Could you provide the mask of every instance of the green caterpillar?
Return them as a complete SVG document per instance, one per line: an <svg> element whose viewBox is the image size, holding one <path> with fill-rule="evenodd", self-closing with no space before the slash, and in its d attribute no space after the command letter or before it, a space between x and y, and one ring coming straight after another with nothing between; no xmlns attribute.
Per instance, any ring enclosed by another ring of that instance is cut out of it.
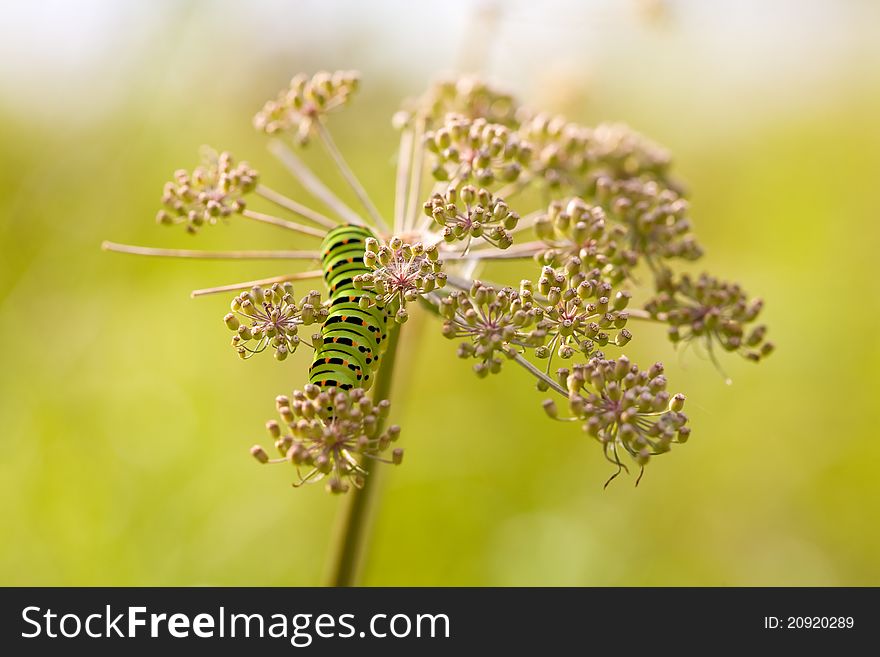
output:
<svg viewBox="0 0 880 657"><path fill-rule="evenodd" d="M371 271L363 261L366 239L374 236L370 229L355 225L345 225L330 230L322 242L321 249L323 276L330 293L330 313L321 328L321 344L316 349L314 359L309 371L309 382L323 388L334 386L346 390L356 387L367 389L372 385L371 373L376 369L387 338L388 313L383 309L376 307L374 293L354 288L353 277ZM366 296L371 303L367 309L361 308L361 301Z"/></svg>

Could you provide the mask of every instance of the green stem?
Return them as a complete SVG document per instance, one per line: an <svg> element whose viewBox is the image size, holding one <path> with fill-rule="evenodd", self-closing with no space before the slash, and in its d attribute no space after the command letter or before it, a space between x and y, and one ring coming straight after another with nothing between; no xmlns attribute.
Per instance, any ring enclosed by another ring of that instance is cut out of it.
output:
<svg viewBox="0 0 880 657"><path fill-rule="evenodd" d="M381 465L377 462L373 462L369 464L370 474L365 478L363 486L348 493L344 502L345 506L340 517L333 545L333 555L327 579L327 585L338 587L355 585L366 548L370 522L371 509L378 484L377 477ZM395 327L389 330L388 344L384 356L384 361L377 373L371 397L376 401L390 398L400 328Z"/></svg>

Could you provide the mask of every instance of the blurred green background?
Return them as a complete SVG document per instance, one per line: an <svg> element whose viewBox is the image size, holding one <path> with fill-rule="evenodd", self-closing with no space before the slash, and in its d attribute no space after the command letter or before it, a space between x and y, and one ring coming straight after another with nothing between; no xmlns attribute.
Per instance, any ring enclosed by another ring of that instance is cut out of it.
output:
<svg viewBox="0 0 880 657"><path fill-rule="evenodd" d="M284 263L221 263L142 259L100 252L101 239L173 247L297 248L285 232L254 224L204 230L196 239L153 223L162 186L176 168L194 166L201 143L224 148L259 167L270 186L299 195L250 126L251 114L295 72L340 67L363 70L364 88L350 109L333 117L333 132L383 210L391 210L395 143L389 118L403 96L413 96L443 70L475 66L528 101L585 122L623 120L671 149L692 196L694 222L708 256L698 264L762 297L776 353L760 366L725 358L732 387L694 350L679 356L657 330L640 327L628 355L644 364L663 359L673 390L687 393L694 438L651 464L639 488L624 476L603 491L611 467L575 426L547 422L529 378L511 367L501 376L479 381L427 317L420 338L409 340L394 404L408 459L388 473L363 581L372 585L880 585L880 435L876 423L880 317L877 253L880 242L880 8L873 2L692 2L505 3L35 2L0 8L0 533L0 583L7 585L311 585L320 583L339 501L316 486L293 491L290 469L258 467L246 453L274 413L273 396L303 385L307 353L280 364L267 357L241 363L228 346L225 296L189 300L190 289L286 272ZM496 272L516 283L519 271Z"/></svg>

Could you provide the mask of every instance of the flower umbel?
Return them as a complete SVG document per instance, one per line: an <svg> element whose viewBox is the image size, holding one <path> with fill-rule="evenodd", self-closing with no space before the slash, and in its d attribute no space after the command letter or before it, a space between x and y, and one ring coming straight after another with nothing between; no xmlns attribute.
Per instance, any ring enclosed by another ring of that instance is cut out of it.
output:
<svg viewBox="0 0 880 657"><path fill-rule="evenodd" d="M371 273L356 275L353 282L356 288L374 291L376 305L387 309L388 313L393 315L398 323L404 323L408 317L406 304L426 295L435 290L445 287L448 276L442 271L443 263L439 258L439 252L436 244L426 247L420 243L410 244L397 237L393 237L387 245L380 245L377 240L369 238L365 246L364 263L373 269Z"/></svg>
<svg viewBox="0 0 880 657"><path fill-rule="evenodd" d="M357 72L341 71L298 75L254 116L254 127L273 138L268 147L307 193L293 198L259 183L257 171L226 153L207 152L205 163L191 172L179 171L164 190L160 224L183 224L190 233L235 214L314 242L291 250L194 251L105 244L112 250L151 256L226 259L267 259L311 262L310 269L195 291L197 296L235 290L231 311L223 318L243 359L270 348L280 362L304 344L316 351L306 388L277 400L282 422L269 422L269 431L281 456L303 470L299 484L325 478L332 493L363 485L368 460L381 460L400 430L385 427L395 350L398 336L411 313L425 307L441 318L443 335L458 342L458 356L475 360L474 370L481 378L500 371L506 359L536 379L538 389L564 397L575 420L603 445L604 456L622 471L624 454L641 466L689 436L682 395L669 396L661 363L642 371L619 352L632 340L635 321L666 323L672 342L700 342L716 361L714 344L757 362L772 351L764 326L752 326L762 308L737 285L704 274L696 278L676 273L675 266L704 255L693 233L685 191L671 176L669 152L622 124L604 123L591 127L524 107L511 95L471 75L437 83L392 119L399 130L393 212L377 207L331 135L329 114L346 107L360 84ZM299 153L314 138L358 202L357 210L320 179ZM517 288L490 281L486 265L517 261L534 267ZM291 281L323 279L330 293L325 301L313 290L296 302ZM631 295L646 281L657 291L643 308L631 308ZM341 387L356 385L369 365L373 400L359 388L345 392ZM252 194L282 215L245 208L245 195ZM301 326L317 325L313 336L300 336ZM262 447L252 451L262 463L270 460ZM544 409L556 418L556 404L548 400ZM399 463L403 452L393 449L389 462ZM567 365L551 375L556 359Z"/></svg>
<svg viewBox="0 0 880 657"><path fill-rule="evenodd" d="M444 194L436 193L424 205L425 214L433 218L434 222L442 227L442 238L448 243L466 241L466 252L474 238L480 238L492 246L502 249L508 248L513 242L512 231L519 223L519 216L502 199L494 197L487 189L478 189L470 185L466 185L458 189L450 186Z"/></svg>
<svg viewBox="0 0 880 657"><path fill-rule="evenodd" d="M510 127L515 127L516 119L517 101L511 94L494 87L478 77L470 74L452 79L441 80L431 85L423 95L415 101L409 101L399 117L403 123L415 117L429 123L442 122L448 114L460 115L470 119L482 118L491 123L501 124Z"/></svg>
<svg viewBox="0 0 880 657"><path fill-rule="evenodd" d="M290 354L295 352L301 341L298 332L299 326L322 322L328 315L327 309L322 305L319 292L312 290L297 305L293 297L293 286L289 283L275 283L269 288L255 286L249 291L243 292L234 298L231 305L232 311L223 318L228 328L236 333L231 344L242 358L246 359L272 346L276 360L283 361ZM239 318L245 319L244 324Z"/></svg>
<svg viewBox="0 0 880 657"><path fill-rule="evenodd" d="M616 283L628 277L638 261L638 254L626 248L627 232L623 226L608 222L605 212L600 206L590 205L582 199L576 197L561 201L552 201L546 213L538 217L535 224L536 233L549 248L539 254L539 261L554 267L564 265L571 257L577 257L585 271L597 269L601 279Z"/></svg>
<svg viewBox="0 0 880 657"><path fill-rule="evenodd" d="M449 339L468 338L458 344L458 354L459 358L475 358L480 361L473 368L476 374L481 377L499 372L503 361L499 354L507 344L535 344L535 340L541 340L539 334L528 331L535 317L530 305L512 288L496 289L476 280L468 293L458 289L441 300L440 314L446 318L442 328L443 335Z"/></svg>
<svg viewBox="0 0 880 657"><path fill-rule="evenodd" d="M241 213L245 207L243 196L254 190L258 181L258 173L247 164L243 162L236 165L230 153L224 151L220 155L207 148L204 154L204 162L190 173L182 169L175 172L173 180L165 185L162 198L164 209L157 214L157 222L166 225L184 224L188 232L194 233L205 224L212 225L234 213Z"/></svg>
<svg viewBox="0 0 880 657"><path fill-rule="evenodd" d="M725 351L736 352L749 360L757 361L773 352L774 346L765 339L766 326L759 325L749 329L749 325L757 318L764 304L760 299L750 300L745 292L738 284L722 281L704 273L694 280L686 274L674 280L671 276L658 279L659 294L647 303L645 308L653 317L669 324L669 336L672 342L702 340L710 355L714 358L713 345L717 343Z"/></svg>
<svg viewBox="0 0 880 657"><path fill-rule="evenodd" d="M657 259L680 258L686 260L696 260L704 253L691 232L691 224L688 216L688 203L672 190L661 185L655 181L637 179L619 180L603 177L596 182L596 194L611 218L626 227L629 247L634 252L645 257L649 265L655 265Z"/></svg>
<svg viewBox="0 0 880 657"><path fill-rule="evenodd" d="M361 487L368 472L365 460L381 461L396 465L402 463L403 449L393 448L390 459L382 456L399 437L400 429L396 424L384 429L390 405L386 399L374 404L360 387L347 391L333 387L322 390L310 383L301 391L294 391L292 397L280 396L275 400L281 422L271 420L265 425L281 457L272 461L261 446L254 446L250 452L262 463L289 461L296 467L300 477L294 487L327 479L326 487L330 493L347 493L351 486Z"/></svg>
<svg viewBox="0 0 880 657"><path fill-rule="evenodd" d="M533 299L536 333L547 340L535 349L535 355L539 358L551 358L555 354L564 359L569 359L578 353L591 356L596 346L604 347L610 343L623 348L633 336L625 327L629 316L625 310L630 298L629 293L619 292L611 298L612 290L610 283L599 281L599 270L583 274L578 258L570 258L564 271L560 272L548 266L543 268L538 284L539 296L535 297L533 282L526 280L521 283L521 294L524 299Z"/></svg>
<svg viewBox="0 0 880 657"><path fill-rule="evenodd" d="M602 444L605 457L619 467L612 479L626 466L621 462L619 450L623 450L642 468L652 456L668 452L672 443L685 443L691 430L686 426L687 416L682 411L685 399L680 393L672 396L666 391L667 382L661 362L644 371L623 356L615 360L595 358L573 367L571 371L561 370L557 376L565 381L569 395L569 406L574 418L583 421L583 430ZM556 417L555 404L545 401L545 409L551 416Z"/></svg>
<svg viewBox="0 0 880 657"><path fill-rule="evenodd" d="M253 122L255 128L268 134L291 133L300 144L308 143L316 122L323 115L347 104L359 85L359 74L353 71L337 71L333 73L320 72L310 77L300 74L292 78L288 88L280 92L275 100L267 101L263 107L255 116Z"/></svg>
<svg viewBox="0 0 880 657"><path fill-rule="evenodd" d="M530 158L532 149L526 144L521 142L515 132L503 125L490 123L483 118L471 119L458 115L448 115L442 128L426 133L425 141L427 148L435 154L435 162L432 173L437 180L450 180L454 186L473 181L482 186L488 186L497 180L508 182L516 180L522 170L522 164Z"/></svg>

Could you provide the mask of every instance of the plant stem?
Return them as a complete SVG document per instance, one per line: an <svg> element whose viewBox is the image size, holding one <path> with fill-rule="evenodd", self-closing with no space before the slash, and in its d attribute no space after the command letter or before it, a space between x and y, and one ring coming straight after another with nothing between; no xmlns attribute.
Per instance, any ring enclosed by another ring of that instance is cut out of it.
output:
<svg viewBox="0 0 880 657"><path fill-rule="evenodd" d="M255 190L257 194L270 201L298 215L303 218L330 229L337 227L339 223L327 217L296 201L285 196L261 184Z"/></svg>
<svg viewBox="0 0 880 657"><path fill-rule="evenodd" d="M228 260L229 259L299 259L316 260L320 258L320 253L316 251L245 250L239 251L208 251L184 249L170 249L147 247L115 243L108 241L104 241L101 246L102 250L135 255L157 257Z"/></svg>
<svg viewBox="0 0 880 657"><path fill-rule="evenodd" d="M394 220L392 229L397 234L404 232L406 217L406 206L409 182L411 176L414 138L412 130L405 128L401 135L397 165L397 171Z"/></svg>
<svg viewBox="0 0 880 657"><path fill-rule="evenodd" d="M295 153L282 142L276 139L269 142L269 150L299 181L308 192L321 201L331 209L344 221L360 225L364 225L363 221L357 213L337 197L308 167Z"/></svg>
<svg viewBox="0 0 880 657"><path fill-rule="evenodd" d="M296 280L307 280L321 278L323 274L322 270L312 270L310 271L281 275L273 277L248 281L201 289L193 290L191 294L192 298L225 292L245 289L260 285L269 285L275 283L288 282Z"/></svg>
<svg viewBox="0 0 880 657"><path fill-rule="evenodd" d="M362 487L351 491L346 497L334 540L333 555L327 579L327 585L339 587L355 585L366 548L369 530L372 501L378 485L379 463L375 461L369 465L369 474L365 479ZM372 392L372 399L377 402L390 397L400 329L396 327L389 330L388 344L384 356L384 361L377 373Z"/></svg>
<svg viewBox="0 0 880 657"><path fill-rule="evenodd" d="M511 346L502 347L503 351L512 357L514 361L527 370L537 378L544 381L549 387L565 397L568 397L568 391L522 356Z"/></svg>
<svg viewBox="0 0 880 657"><path fill-rule="evenodd" d="M317 132L327 151L343 176L373 220L377 228L384 232L388 232L389 228L380 213L375 206L361 183L350 167L324 124L319 120L315 122Z"/></svg>
<svg viewBox="0 0 880 657"><path fill-rule="evenodd" d="M327 231L289 221L263 213L254 211L245 208L241 213L241 215L250 219L273 225L307 235L323 239Z"/></svg>

